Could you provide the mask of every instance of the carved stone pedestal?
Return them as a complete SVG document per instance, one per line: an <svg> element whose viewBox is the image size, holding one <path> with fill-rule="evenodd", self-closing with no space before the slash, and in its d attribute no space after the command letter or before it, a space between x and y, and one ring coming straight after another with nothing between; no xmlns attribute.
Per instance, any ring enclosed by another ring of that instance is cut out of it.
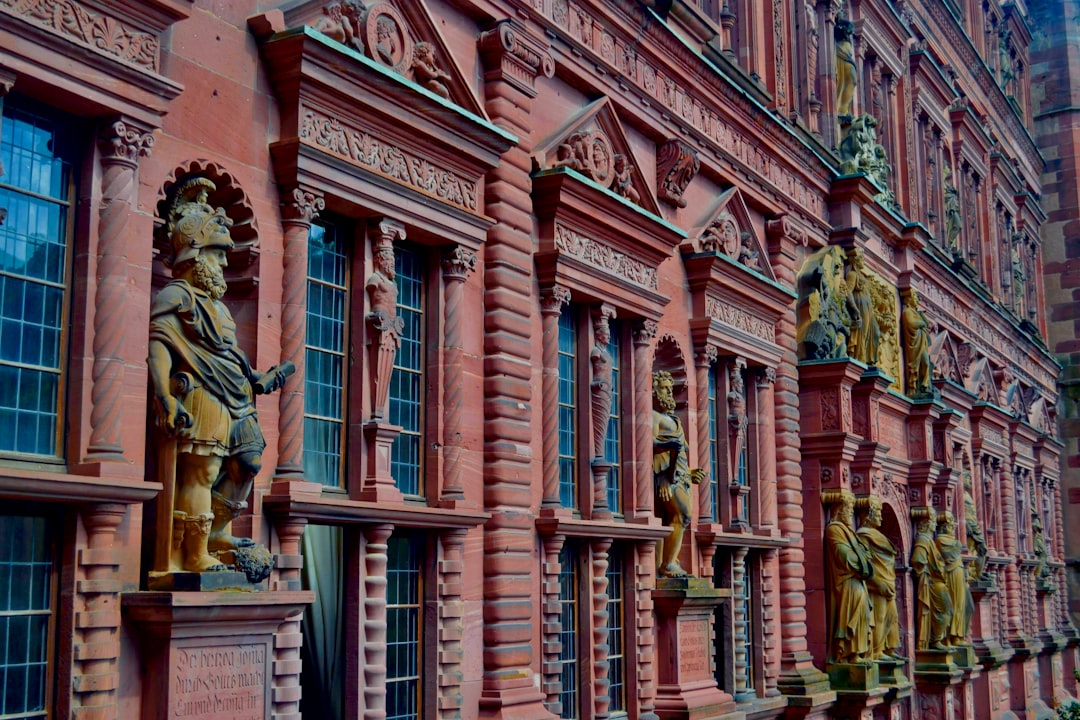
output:
<svg viewBox="0 0 1080 720"><path fill-rule="evenodd" d="M865 691L876 687L880 684L879 679L879 670L877 664L852 664L830 663L827 668L833 690L854 690Z"/></svg>
<svg viewBox="0 0 1080 720"><path fill-rule="evenodd" d="M918 689L917 699L912 709L912 717L935 717L944 720L957 720L963 711L957 707L965 700L958 692L957 687L964 679L965 671L952 662L952 650L918 650L916 654L915 683Z"/></svg>
<svg viewBox="0 0 1080 720"><path fill-rule="evenodd" d="M657 621L657 686L656 711L661 720L702 720L722 717L726 720L742 720L746 714L737 711L733 697L718 688L713 674L711 625L715 608L730 597L730 591L714 588L708 580L696 578L657 579L657 589L653 592Z"/></svg>
<svg viewBox="0 0 1080 720"><path fill-rule="evenodd" d="M275 663L274 634L287 619L295 619L315 597L311 591L255 593L223 592L145 592L124 594L122 602L124 612L139 625L144 675L141 715L146 718L198 720L269 720L279 697L294 691L299 700L299 663ZM298 637L277 645L291 648Z"/></svg>
<svg viewBox="0 0 1080 720"><path fill-rule="evenodd" d="M244 573L235 571L199 573L198 572L178 572L149 573L148 586L151 591L172 592L196 592L232 590L242 592L250 592L260 589L265 589L265 582L258 585L250 583Z"/></svg>
<svg viewBox="0 0 1080 720"><path fill-rule="evenodd" d="M881 704L890 690L879 683L879 668L877 664L852 664L830 663L827 668L832 686L837 694L837 703L832 711L842 717L872 720L874 715L874 708Z"/></svg>
<svg viewBox="0 0 1080 720"><path fill-rule="evenodd" d="M378 421L374 421L364 424L364 432L367 443L367 476L359 499L372 502L401 502L402 494L397 487L390 471L391 453L392 446L401 431L401 427Z"/></svg>

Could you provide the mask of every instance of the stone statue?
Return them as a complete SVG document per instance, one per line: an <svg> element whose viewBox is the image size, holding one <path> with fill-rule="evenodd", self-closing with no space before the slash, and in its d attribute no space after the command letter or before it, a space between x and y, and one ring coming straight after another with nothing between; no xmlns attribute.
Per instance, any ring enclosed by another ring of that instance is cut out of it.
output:
<svg viewBox="0 0 1080 720"><path fill-rule="evenodd" d="M858 538L854 526L854 496L848 491L842 491L840 504L835 515L825 529L826 591L829 625L829 657L832 662L842 664L868 664L872 658L872 643L875 617L867 582L874 576L874 567L869 551Z"/></svg>
<svg viewBox="0 0 1080 720"><path fill-rule="evenodd" d="M417 42L413 49L412 71L415 82L445 99L449 99L450 95L445 82L450 79L449 74L439 68L434 60L434 46L429 42Z"/></svg>
<svg viewBox="0 0 1080 720"><path fill-rule="evenodd" d="M1047 578L1052 574L1048 565L1049 557L1042 521L1038 513L1034 512L1032 515L1033 539L1033 549L1038 565L1036 571L1036 577L1042 579Z"/></svg>
<svg viewBox="0 0 1080 720"><path fill-rule="evenodd" d="M963 546L957 537L955 519L951 512L946 511L939 516L937 534L935 541L943 563L943 573L953 609L953 613L946 631L945 643L953 648L969 644L965 639L969 633L971 619L974 612L974 605L962 559Z"/></svg>
<svg viewBox="0 0 1080 720"><path fill-rule="evenodd" d="M397 316L398 288L396 282L395 256L392 241L389 237L381 236L375 239L374 258L375 269L366 282L366 288L369 295L370 309L366 318L371 330L369 341L376 371L372 373L373 391L373 417L381 419L388 410L390 379L396 354L400 347L404 323L403 319Z"/></svg>
<svg viewBox="0 0 1080 720"><path fill-rule="evenodd" d="M179 182L172 190L166 229L173 254L169 262L174 279L155 297L151 311L148 368L153 391L152 420L164 441L158 452L159 473L164 482L170 477L175 485L166 489L166 497L173 494L172 508L160 510L171 514L173 523L167 568L158 563L158 572L215 572L230 569L222 559L228 553L254 583L268 577L272 564L269 555L250 540L230 534L231 521L246 507L265 445L254 405L254 393L267 393L280 388L294 369L290 363L263 373L256 371L237 342L236 323L222 299L227 288L223 273L233 241L230 236L231 221L222 209L210 207L206 198L216 187L208 178L196 177Z"/></svg>
<svg viewBox="0 0 1080 720"><path fill-rule="evenodd" d="M968 573L969 581L987 580L985 573L986 562L988 554L988 548L983 531L979 523L977 507L973 495L973 480L972 473L966 469L963 474L963 501L968 552L977 559L971 565Z"/></svg>
<svg viewBox="0 0 1080 720"><path fill-rule="evenodd" d="M740 246L737 261L749 268L755 270L760 269L759 260L759 253L754 249L751 234L745 230L740 233Z"/></svg>
<svg viewBox="0 0 1080 720"><path fill-rule="evenodd" d="M865 582L872 602L874 623L871 660L903 660L897 653L900 646L899 627L899 617L895 598L896 589L895 565L897 549L879 529L882 522L882 501L872 495L868 500L866 517L856 533L869 553L874 572Z"/></svg>
<svg viewBox="0 0 1080 720"><path fill-rule="evenodd" d="M652 427L654 442L653 470L659 510L662 519L671 529L670 534L658 544L658 576L672 578L685 577L689 574L680 565L679 558L684 532L691 524L691 483L699 484L705 475L701 469L689 469L688 448L681 421L675 412L674 381L670 373L659 370L653 374L653 393L654 405Z"/></svg>
<svg viewBox="0 0 1080 720"><path fill-rule="evenodd" d="M945 229L946 246L955 251L959 250L959 238L962 227L962 220L958 190L951 182L952 169L946 163L943 168L944 201L946 218Z"/></svg>
<svg viewBox="0 0 1080 720"><path fill-rule="evenodd" d="M878 349L881 342L881 332L875 311L875 303L872 293L869 272L865 266L862 249L855 249L850 256L850 265L846 278L846 285L852 301L853 311L850 315L850 324L848 330L848 355L871 366L878 365Z"/></svg>
<svg viewBox="0 0 1080 720"><path fill-rule="evenodd" d="M837 93L837 116L841 120L841 124L845 124L845 118L849 123L853 113L853 102L857 79L857 72L853 48L854 25L848 19L838 19L834 29Z"/></svg>
<svg viewBox="0 0 1080 720"><path fill-rule="evenodd" d="M323 8L324 15L316 24L315 29L333 39L357 50L362 53L364 50L363 33L361 25L366 8L362 3L355 0L343 0L339 2L334 2Z"/></svg>
<svg viewBox="0 0 1080 720"><path fill-rule="evenodd" d="M596 320L594 328L594 344L590 354L590 358L593 370L591 385L592 397L593 457L603 458L605 454L605 447L613 394L613 359L608 349L610 341L610 329L606 315Z"/></svg>
<svg viewBox="0 0 1080 720"><path fill-rule="evenodd" d="M945 641L953 614L952 600L945 579L943 561L934 539L934 520L927 517L919 519L916 530L917 534L911 557L911 565L916 586L917 603L916 607L917 649L946 650Z"/></svg>
<svg viewBox="0 0 1080 720"><path fill-rule="evenodd" d="M632 185L632 168L624 154L618 153L614 155L613 166L614 177L612 189L621 196L636 204L640 203L640 196L637 190Z"/></svg>
<svg viewBox="0 0 1080 720"><path fill-rule="evenodd" d="M902 326L906 366L906 388L909 395L916 396L932 394L933 388L931 384L932 368L930 357L930 333L928 320L918 307L919 297L915 289L910 289L903 297Z"/></svg>
<svg viewBox="0 0 1080 720"><path fill-rule="evenodd" d="M851 323L850 317L853 307L844 278L844 252L837 246L828 246L817 251L807 258L796 279L799 298L797 309L798 315L797 333L801 359L818 360L845 357L847 352L846 334Z"/></svg>

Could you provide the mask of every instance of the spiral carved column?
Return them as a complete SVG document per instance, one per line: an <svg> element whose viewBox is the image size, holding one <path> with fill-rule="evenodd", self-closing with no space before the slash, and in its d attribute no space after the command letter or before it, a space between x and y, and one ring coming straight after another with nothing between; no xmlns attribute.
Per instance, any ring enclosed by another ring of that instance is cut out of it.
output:
<svg viewBox="0 0 1080 720"><path fill-rule="evenodd" d="M475 269L478 257L471 250L458 246L449 251L443 258L443 277L445 282L444 343L444 482L441 501L463 501L465 497L462 479L461 460L463 448L461 438L464 383L462 324L464 320L462 310L464 283L469 273Z"/></svg>
<svg viewBox="0 0 1080 720"><path fill-rule="evenodd" d="M559 371L558 364L558 321L563 309L570 301L570 290L556 285L541 291L542 339L542 425L543 493L542 508L557 508L561 506L559 493L558 390Z"/></svg>
<svg viewBox="0 0 1080 720"><path fill-rule="evenodd" d="M774 529L777 524L777 498L776 441L772 419L775 413L774 390L776 375L774 368L765 368L758 375L756 381L756 408L754 421L756 425L758 490L757 495L757 525L762 528Z"/></svg>
<svg viewBox="0 0 1080 720"><path fill-rule="evenodd" d="M363 652L364 656L364 720L386 720L387 628L387 543L393 531L393 525L383 524L364 528L366 543L365 559L364 638Z"/></svg>
<svg viewBox="0 0 1080 720"><path fill-rule="evenodd" d="M609 564L608 552L612 544L611 539L600 539L592 541L592 620L594 679L594 719L603 720L609 716L610 697L609 660L609 641L608 584L607 571Z"/></svg>
<svg viewBox="0 0 1080 720"><path fill-rule="evenodd" d="M654 507L654 480L652 472L653 454L652 415L652 365L650 352L651 342L657 331L657 322L650 320L643 320L635 323L632 329L633 345L634 405L635 469L634 478L636 503L634 516L641 519L652 518Z"/></svg>
<svg viewBox="0 0 1080 720"><path fill-rule="evenodd" d="M306 340L307 305L308 245L311 225L325 206L324 198L298 187L291 190L290 197L281 203L283 232L283 294L282 305L281 362L291 361L296 367L296 378L279 393L279 459L275 476L279 478L298 478L303 476L305 346Z"/></svg>
<svg viewBox="0 0 1080 720"><path fill-rule="evenodd" d="M133 213L138 204L138 157L149 155L155 139L151 133L124 120L115 120L101 134L101 200L98 233L97 264L93 344L91 434L87 450L87 460L123 460L122 436L123 406L122 400L127 326L124 321L127 302L128 248L134 245L130 227Z"/></svg>

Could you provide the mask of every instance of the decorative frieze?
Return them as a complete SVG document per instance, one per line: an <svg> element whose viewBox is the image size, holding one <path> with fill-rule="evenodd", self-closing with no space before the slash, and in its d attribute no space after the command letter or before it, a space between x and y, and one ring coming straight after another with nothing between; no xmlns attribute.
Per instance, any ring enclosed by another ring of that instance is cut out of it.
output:
<svg viewBox="0 0 1080 720"><path fill-rule="evenodd" d="M299 135L304 142L344 158L354 164L470 212L477 213L477 184L435 164L361 130L347 126L336 118L329 117L310 109L303 109L303 120Z"/></svg>
<svg viewBox="0 0 1080 720"><path fill-rule="evenodd" d="M591 266L645 288L653 290L658 290L657 270L607 245L585 236L556 222L555 227L555 245L558 250L578 259Z"/></svg>
<svg viewBox="0 0 1080 720"><path fill-rule="evenodd" d="M0 7L55 32L131 63L157 72L159 59L159 43L157 38L151 34L135 30L114 17L98 12L93 12L73 0L0 0Z"/></svg>
<svg viewBox="0 0 1080 720"><path fill-rule="evenodd" d="M707 298L705 305L705 314L709 317L767 341L771 343L775 343L775 325L761 318L755 316L743 309L713 298Z"/></svg>

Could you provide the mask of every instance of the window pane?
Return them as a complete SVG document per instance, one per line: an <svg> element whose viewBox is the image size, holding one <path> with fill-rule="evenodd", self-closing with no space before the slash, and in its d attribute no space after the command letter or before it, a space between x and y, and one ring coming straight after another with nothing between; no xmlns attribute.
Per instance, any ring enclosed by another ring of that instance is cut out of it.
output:
<svg viewBox="0 0 1080 720"><path fill-rule="evenodd" d="M308 256L305 372L304 472L308 479L330 486L342 486L342 454L345 411L344 387L347 292L346 282L348 259L342 229L335 225L312 225L309 235Z"/></svg>
<svg viewBox="0 0 1080 720"><path fill-rule="evenodd" d="M422 639L421 630L421 582L422 550L420 538L406 535L392 536L388 542L387 593L387 720L409 720L419 717L420 679Z"/></svg>
<svg viewBox="0 0 1080 720"><path fill-rule="evenodd" d="M0 423L6 430L0 438L0 451L55 457L59 452L59 409L60 375L63 365L63 308L65 303L71 166L71 135L57 117L28 108L15 99L8 97L3 105L3 135L0 139L0 159L4 173L0 174L0 208L6 212L0 228L0 371L7 389L0 393Z"/></svg>
<svg viewBox="0 0 1080 720"><path fill-rule="evenodd" d="M397 272L398 298L397 313L403 324L401 345L397 353L390 385L389 415L390 423L401 426L402 430L391 449L391 473L403 495L423 495L421 454L422 440L424 372L424 323L423 295L424 275L420 255L411 249L395 247L395 259Z"/></svg>
<svg viewBox="0 0 1080 720"><path fill-rule="evenodd" d="M566 308L560 316L558 337L559 353L559 372L558 389L559 411L558 418L560 502L565 507L577 507L576 448L577 415L576 396L577 389L576 380L577 328L572 308Z"/></svg>
<svg viewBox="0 0 1080 720"><path fill-rule="evenodd" d="M714 366L709 372L708 393L708 409L710 456L710 477L709 481L711 493L711 510L713 522L719 522L719 511L718 498L719 486L718 439L717 408L717 373L720 369Z"/></svg>
<svg viewBox="0 0 1080 720"><path fill-rule="evenodd" d="M622 512L621 471L621 396L619 391L620 383L620 366L619 341L620 337L619 326L613 323L611 329L608 351L612 359L612 401L605 440L605 460L611 465L608 476L608 507L613 512L618 513Z"/></svg>
<svg viewBox="0 0 1080 720"><path fill-rule="evenodd" d="M578 719L578 695L579 679L576 642L578 633L577 554L573 548L565 545L560 554L559 598L560 612L560 628L559 633L560 647L559 662L561 667L560 678L561 682L560 697L561 706L560 718Z"/></svg>
<svg viewBox="0 0 1080 720"><path fill-rule="evenodd" d="M47 518L34 516L0 516L0 716L16 718L44 717L47 706L47 677L50 649L49 631L54 599L52 589L53 555L51 538L55 537L55 529Z"/></svg>
<svg viewBox="0 0 1080 720"><path fill-rule="evenodd" d="M610 552L607 574L608 586L608 610L609 712L618 713L626 711L626 678L625 655L626 641L625 634L623 557L620 548L613 547Z"/></svg>

